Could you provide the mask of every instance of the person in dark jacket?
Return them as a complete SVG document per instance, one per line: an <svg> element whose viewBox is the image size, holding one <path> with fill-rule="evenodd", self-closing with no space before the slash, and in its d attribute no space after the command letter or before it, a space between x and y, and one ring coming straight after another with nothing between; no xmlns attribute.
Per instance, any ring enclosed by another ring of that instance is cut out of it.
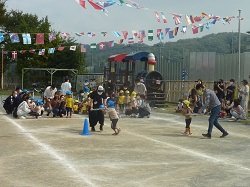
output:
<svg viewBox="0 0 250 187"><path fill-rule="evenodd" d="M7 114L12 114L13 110L14 110L14 108L13 104L15 99L16 99L17 95L17 91L13 91L11 95L8 97L6 99L3 106L6 111Z"/></svg>

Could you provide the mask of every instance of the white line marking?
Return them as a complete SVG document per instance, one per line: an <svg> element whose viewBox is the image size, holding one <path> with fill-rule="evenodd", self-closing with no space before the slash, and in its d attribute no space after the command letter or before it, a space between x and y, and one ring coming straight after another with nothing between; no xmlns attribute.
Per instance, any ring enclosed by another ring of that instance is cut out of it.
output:
<svg viewBox="0 0 250 187"><path fill-rule="evenodd" d="M23 132L24 132L24 137L25 136L34 144L39 146L46 151L46 153L53 157L55 159L59 161L59 163L67 169L69 173L72 173L73 171L73 176L76 177L76 175L82 180L81 183L82 185L82 181L86 183L87 185L95 187L97 185L93 183L88 175L81 172L76 169L66 158L67 157L63 155L58 153L50 146L42 142L35 137L30 133L25 133L30 131L27 129L26 129L13 120L5 116L3 117L6 118L6 119L18 128Z"/></svg>
<svg viewBox="0 0 250 187"><path fill-rule="evenodd" d="M135 136L146 139L147 140L152 141L157 143L162 144L166 146L171 147L178 150L182 152L185 152L192 156L205 159L210 162L216 163L220 163L227 166L228 165L233 166L242 170L246 170L246 171L250 172L250 168L245 167L237 164L231 163L227 160L219 159L213 157L190 149L184 148L180 146L173 144L164 142L151 138L150 138L146 136L136 134L127 131L127 133L132 135Z"/></svg>

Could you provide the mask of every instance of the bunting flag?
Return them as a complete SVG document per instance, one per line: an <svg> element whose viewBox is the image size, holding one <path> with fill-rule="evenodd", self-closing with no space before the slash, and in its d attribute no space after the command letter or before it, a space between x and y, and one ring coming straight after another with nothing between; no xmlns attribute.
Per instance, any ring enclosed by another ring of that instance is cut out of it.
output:
<svg viewBox="0 0 250 187"><path fill-rule="evenodd" d="M62 39L63 38L65 40L68 38L69 34L70 33L65 32L61 32L63 33L60 33Z"/></svg>
<svg viewBox="0 0 250 187"><path fill-rule="evenodd" d="M12 43L19 43L20 42L19 37L17 33L10 33L9 35Z"/></svg>
<svg viewBox="0 0 250 187"><path fill-rule="evenodd" d="M88 0L88 2L92 5L94 9L99 10L103 10L103 7L102 6L98 4L93 2L93 0Z"/></svg>
<svg viewBox="0 0 250 187"><path fill-rule="evenodd" d="M120 37L122 35L117 31L113 31L114 36L116 37Z"/></svg>
<svg viewBox="0 0 250 187"><path fill-rule="evenodd" d="M17 51L12 51L12 59L17 59Z"/></svg>
<svg viewBox="0 0 250 187"><path fill-rule="evenodd" d="M183 16L181 14L169 13L173 15L173 19L174 19L176 25L177 25L181 23L180 18Z"/></svg>
<svg viewBox="0 0 250 187"><path fill-rule="evenodd" d="M145 30L140 30L138 34L138 39L141 40L142 40L146 37Z"/></svg>
<svg viewBox="0 0 250 187"><path fill-rule="evenodd" d="M101 32L101 34L104 38L107 34L107 32Z"/></svg>
<svg viewBox="0 0 250 187"><path fill-rule="evenodd" d="M125 39L120 39L119 41L118 39L118 44L122 44L124 40Z"/></svg>
<svg viewBox="0 0 250 187"><path fill-rule="evenodd" d="M51 42L56 39L56 34L52 33L50 33L48 34L49 38L49 42Z"/></svg>
<svg viewBox="0 0 250 187"><path fill-rule="evenodd" d="M189 17L187 16L189 15L185 15L186 24L189 25L193 24L192 23Z"/></svg>
<svg viewBox="0 0 250 187"><path fill-rule="evenodd" d="M165 31L165 35L167 35L170 29L171 28L166 28Z"/></svg>
<svg viewBox="0 0 250 187"><path fill-rule="evenodd" d="M3 51L3 54L6 55L8 54L8 51Z"/></svg>
<svg viewBox="0 0 250 187"><path fill-rule="evenodd" d="M89 32L87 33L88 37L94 37L95 35L95 33L93 32Z"/></svg>
<svg viewBox="0 0 250 187"><path fill-rule="evenodd" d="M205 17L209 18L209 14L208 16L207 14L202 12L201 16L204 17Z"/></svg>
<svg viewBox="0 0 250 187"><path fill-rule="evenodd" d="M81 45L81 49L80 47L81 53L86 53L87 50L86 49L85 45Z"/></svg>
<svg viewBox="0 0 250 187"><path fill-rule="evenodd" d="M4 38L3 33L0 33L0 42L3 42L4 40Z"/></svg>
<svg viewBox="0 0 250 187"><path fill-rule="evenodd" d="M33 52L34 54L36 50L35 49L32 49L28 51L33 54Z"/></svg>
<svg viewBox="0 0 250 187"><path fill-rule="evenodd" d="M157 29L156 37L158 38L160 36L162 29Z"/></svg>
<svg viewBox="0 0 250 187"><path fill-rule="evenodd" d="M205 26L201 25L198 27L200 28L200 32L203 32L204 27Z"/></svg>
<svg viewBox="0 0 250 187"><path fill-rule="evenodd" d="M55 49L56 48L49 48L48 50L48 54L50 54L54 53Z"/></svg>
<svg viewBox="0 0 250 187"><path fill-rule="evenodd" d="M161 12L163 21L165 23L167 23L167 20L163 12Z"/></svg>
<svg viewBox="0 0 250 187"><path fill-rule="evenodd" d="M215 24L216 24L217 20L215 19L210 23Z"/></svg>
<svg viewBox="0 0 250 187"><path fill-rule="evenodd" d="M137 38L138 34L138 31L137 30L133 30L132 33L133 34L133 38Z"/></svg>
<svg viewBox="0 0 250 187"><path fill-rule="evenodd" d="M44 55L45 53L45 49L40 49L38 55Z"/></svg>
<svg viewBox="0 0 250 187"><path fill-rule="evenodd" d="M97 48L97 47L96 43L92 43L90 46L91 51L92 50L96 50Z"/></svg>
<svg viewBox="0 0 250 187"><path fill-rule="evenodd" d="M195 21L192 15L190 15L190 19L192 23L195 23Z"/></svg>
<svg viewBox="0 0 250 187"><path fill-rule="evenodd" d="M106 42L100 42L99 44L99 48L100 50L104 50L106 48L105 43Z"/></svg>
<svg viewBox="0 0 250 187"><path fill-rule="evenodd" d="M194 16L194 21L197 22L201 22L203 18L202 16L196 16L195 18Z"/></svg>
<svg viewBox="0 0 250 187"><path fill-rule="evenodd" d="M158 40L162 41L163 39L164 41L164 34L165 33L161 32L158 38Z"/></svg>
<svg viewBox="0 0 250 187"><path fill-rule="evenodd" d="M62 47L61 45L60 48L59 46L57 50L59 51L63 51L64 49L63 45Z"/></svg>
<svg viewBox="0 0 250 187"><path fill-rule="evenodd" d="M168 32L169 34L169 39L170 39L174 38L173 31L174 30L172 30Z"/></svg>
<svg viewBox="0 0 250 187"><path fill-rule="evenodd" d="M23 44L31 44L31 38L30 34L26 33L28 34L24 33L22 34L23 40Z"/></svg>
<svg viewBox="0 0 250 187"><path fill-rule="evenodd" d="M25 50L21 50L20 53L23 54L27 51Z"/></svg>
<svg viewBox="0 0 250 187"><path fill-rule="evenodd" d="M193 34L197 34L198 32L199 27L193 26L192 30L193 32Z"/></svg>
<svg viewBox="0 0 250 187"><path fill-rule="evenodd" d="M36 34L36 44L44 44L44 34L43 33L40 33Z"/></svg>
<svg viewBox="0 0 250 187"><path fill-rule="evenodd" d="M126 40L128 35L128 31L122 31L124 39Z"/></svg>
<svg viewBox="0 0 250 187"><path fill-rule="evenodd" d="M77 3L81 5L79 6L82 6L85 10L86 8L86 4L85 0L76 0Z"/></svg>
<svg viewBox="0 0 250 187"><path fill-rule="evenodd" d="M70 46L70 49L69 50L75 51L76 50L76 46Z"/></svg>
<svg viewBox="0 0 250 187"><path fill-rule="evenodd" d="M78 36L83 36L84 34L84 32L76 32L75 34Z"/></svg>
<svg viewBox="0 0 250 187"><path fill-rule="evenodd" d="M138 9L142 8L140 4L137 3L132 1L133 0L129 0L129 1L133 6L134 8Z"/></svg>
<svg viewBox="0 0 250 187"><path fill-rule="evenodd" d="M176 36L177 36L179 28L180 27L175 27L175 29L173 31L173 35Z"/></svg>
<svg viewBox="0 0 250 187"><path fill-rule="evenodd" d="M210 22L207 22L206 24L206 28L209 30L211 25Z"/></svg>
<svg viewBox="0 0 250 187"><path fill-rule="evenodd" d="M155 10L154 12L158 22L160 23L160 18L158 13L159 12Z"/></svg>
<svg viewBox="0 0 250 187"><path fill-rule="evenodd" d="M153 41L153 30L148 30L148 41Z"/></svg>
<svg viewBox="0 0 250 187"><path fill-rule="evenodd" d="M134 44L134 38L128 38L128 44Z"/></svg>
<svg viewBox="0 0 250 187"><path fill-rule="evenodd" d="M187 28L187 26L182 26L182 28L181 32L183 32L183 34L186 34Z"/></svg>
<svg viewBox="0 0 250 187"><path fill-rule="evenodd" d="M109 41L108 44L109 47L114 47L114 41Z"/></svg>

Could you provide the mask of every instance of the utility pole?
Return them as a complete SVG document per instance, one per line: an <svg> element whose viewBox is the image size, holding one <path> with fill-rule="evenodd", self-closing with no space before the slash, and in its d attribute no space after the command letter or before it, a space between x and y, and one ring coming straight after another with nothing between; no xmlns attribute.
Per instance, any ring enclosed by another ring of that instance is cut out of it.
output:
<svg viewBox="0 0 250 187"><path fill-rule="evenodd" d="M1 89L3 89L4 79L4 57L3 50L4 46L2 44L1 47L2 51L1 49L2 55L2 66L1 79Z"/></svg>
<svg viewBox="0 0 250 187"><path fill-rule="evenodd" d="M238 70L238 84L240 84L241 80L241 75L240 77L241 69L241 33L240 29L241 15L241 9L237 10L239 11L238 22L238 67L239 65Z"/></svg>

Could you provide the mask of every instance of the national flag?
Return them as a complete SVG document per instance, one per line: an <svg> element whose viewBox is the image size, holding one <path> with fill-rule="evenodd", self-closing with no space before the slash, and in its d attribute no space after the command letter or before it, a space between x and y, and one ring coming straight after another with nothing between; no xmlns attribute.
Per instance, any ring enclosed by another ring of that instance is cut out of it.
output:
<svg viewBox="0 0 250 187"><path fill-rule="evenodd" d="M173 31L173 35L176 36L177 36L179 28L180 27L175 27L175 29Z"/></svg>
<svg viewBox="0 0 250 187"><path fill-rule="evenodd" d="M165 23L167 23L167 20L163 12L161 12L163 21Z"/></svg>
<svg viewBox="0 0 250 187"><path fill-rule="evenodd" d="M38 55L44 55L45 53L45 49L39 49L39 51Z"/></svg>
<svg viewBox="0 0 250 187"><path fill-rule="evenodd" d="M21 50L20 53L23 54L27 51L25 50Z"/></svg>
<svg viewBox="0 0 250 187"><path fill-rule="evenodd" d="M3 42L4 41L4 37L3 33L0 33L0 42Z"/></svg>
<svg viewBox="0 0 250 187"><path fill-rule="evenodd" d="M158 22L160 22L160 18L158 12L159 11L154 10L154 12Z"/></svg>
<svg viewBox="0 0 250 187"><path fill-rule="evenodd" d="M158 40L164 40L164 34L165 33L161 32L158 38Z"/></svg>
<svg viewBox="0 0 250 187"><path fill-rule="evenodd" d="M194 17L195 22L199 22L202 21L203 17L202 19L202 16L198 16Z"/></svg>
<svg viewBox="0 0 250 187"><path fill-rule="evenodd" d="M119 0L122 5L124 2L123 0Z"/></svg>
<svg viewBox="0 0 250 187"><path fill-rule="evenodd" d="M181 24L180 18L176 16L173 16L173 18L175 21L175 23L176 25Z"/></svg>
<svg viewBox="0 0 250 187"><path fill-rule="evenodd" d="M100 50L104 50L106 48L105 43L106 42L100 42L99 44L99 48Z"/></svg>
<svg viewBox="0 0 250 187"><path fill-rule="evenodd" d="M142 40L146 37L145 30L139 30L138 39L141 40Z"/></svg>
<svg viewBox="0 0 250 187"><path fill-rule="evenodd" d="M95 35L95 33L93 32L89 32L87 33L88 37L94 37Z"/></svg>
<svg viewBox="0 0 250 187"><path fill-rule="evenodd" d="M117 31L113 31L114 36L116 37L120 37L122 35Z"/></svg>
<svg viewBox="0 0 250 187"><path fill-rule="evenodd" d="M19 43L20 42L19 37L17 33L10 33L9 35L12 43Z"/></svg>
<svg viewBox="0 0 250 187"><path fill-rule="evenodd" d="M82 54L84 51L86 54L86 46L85 45L81 45L81 50Z"/></svg>
<svg viewBox="0 0 250 187"><path fill-rule="evenodd" d="M52 33L50 33L48 34L49 38L49 42L51 42L56 39L56 34Z"/></svg>
<svg viewBox="0 0 250 187"><path fill-rule="evenodd" d="M8 51L3 51L3 54L6 55L8 54Z"/></svg>
<svg viewBox="0 0 250 187"><path fill-rule="evenodd" d="M27 34L23 33L22 35L23 39L23 44L31 44L31 38L30 34L26 33Z"/></svg>
<svg viewBox="0 0 250 187"><path fill-rule="evenodd" d="M69 50L75 51L76 50L76 46L70 46L70 49Z"/></svg>
<svg viewBox="0 0 250 187"><path fill-rule="evenodd" d="M192 15L190 15L190 19L192 23L195 23L195 21Z"/></svg>
<svg viewBox="0 0 250 187"><path fill-rule="evenodd" d="M86 9L86 4L85 0L76 0L77 3L81 6Z"/></svg>
<svg viewBox="0 0 250 187"><path fill-rule="evenodd" d="M210 23L215 24L216 24L217 20L215 19Z"/></svg>
<svg viewBox="0 0 250 187"><path fill-rule="evenodd" d="M83 36L84 34L84 32L76 32L74 33L78 36Z"/></svg>
<svg viewBox="0 0 250 187"><path fill-rule="evenodd" d="M133 44L134 42L134 38L128 38L128 44Z"/></svg>
<svg viewBox="0 0 250 187"><path fill-rule="evenodd" d="M183 34L186 34L187 28L187 26L182 26L182 28L181 32L183 32Z"/></svg>
<svg viewBox="0 0 250 187"><path fill-rule="evenodd" d="M96 47L96 43L92 43L90 46L91 51L92 50L96 50L97 46Z"/></svg>
<svg viewBox="0 0 250 187"><path fill-rule="evenodd" d="M109 41L108 44L109 47L114 47L114 41Z"/></svg>
<svg viewBox="0 0 250 187"><path fill-rule="evenodd" d="M199 27L195 26L192 27L193 34L197 34L198 32Z"/></svg>
<svg viewBox="0 0 250 187"><path fill-rule="evenodd" d="M148 30L148 41L153 41L153 30Z"/></svg>
<svg viewBox="0 0 250 187"><path fill-rule="evenodd" d="M128 35L128 31L122 31L124 39L126 40Z"/></svg>
<svg viewBox="0 0 250 187"><path fill-rule="evenodd" d="M98 3L93 2L93 0L88 0L88 2L92 5L94 9L99 10L103 10L103 7L102 6L97 4Z"/></svg>
<svg viewBox="0 0 250 187"><path fill-rule="evenodd" d="M48 50L48 54L50 54L54 53L55 49L56 48L49 48Z"/></svg>
<svg viewBox="0 0 250 187"><path fill-rule="evenodd" d="M36 34L36 44L44 44L44 34L43 33L40 33Z"/></svg>
<svg viewBox="0 0 250 187"><path fill-rule="evenodd" d="M58 50L59 51L63 51L65 47L62 46L58 47L57 51Z"/></svg>
<svg viewBox="0 0 250 187"><path fill-rule="evenodd" d="M200 32L203 32L204 27L205 26L201 25L198 27L200 28Z"/></svg>
<svg viewBox="0 0 250 187"><path fill-rule="evenodd" d="M16 59L17 57L17 51L12 51L12 59Z"/></svg>
<svg viewBox="0 0 250 187"><path fill-rule="evenodd" d="M174 38L173 31L174 30L172 30L168 32L169 34L169 39L170 39Z"/></svg>
<svg viewBox="0 0 250 187"><path fill-rule="evenodd" d="M129 0L134 7L135 8L140 9L141 7L141 5L131 0Z"/></svg>
<svg viewBox="0 0 250 187"><path fill-rule="evenodd" d="M133 34L133 38L137 38L138 34L138 31L137 30L133 30L132 33Z"/></svg>
<svg viewBox="0 0 250 187"><path fill-rule="evenodd" d="M188 15L185 15L186 24L188 25L192 24L192 23Z"/></svg>
<svg viewBox="0 0 250 187"><path fill-rule="evenodd" d="M210 22L207 22L206 24L206 28L209 30L211 25Z"/></svg>
<svg viewBox="0 0 250 187"><path fill-rule="evenodd" d="M66 32L61 32L63 33L60 33L62 38L65 40L67 39L67 38L70 34Z"/></svg>
<svg viewBox="0 0 250 187"><path fill-rule="evenodd" d="M101 32L101 34L104 38L107 34L107 32Z"/></svg>
<svg viewBox="0 0 250 187"><path fill-rule="evenodd" d="M162 29L157 29L156 37L159 37L161 33Z"/></svg>
<svg viewBox="0 0 250 187"><path fill-rule="evenodd" d="M167 35L170 29L171 28L166 28L165 31L165 35Z"/></svg>
<svg viewBox="0 0 250 187"><path fill-rule="evenodd" d="M201 16L204 17L210 18L209 17L209 15L205 14L207 13L202 12Z"/></svg>
<svg viewBox="0 0 250 187"><path fill-rule="evenodd" d="M35 53L36 50L34 49L29 50L30 53Z"/></svg>
<svg viewBox="0 0 250 187"><path fill-rule="evenodd" d="M124 40L125 39L120 39L119 41L118 39L118 44L122 44Z"/></svg>

